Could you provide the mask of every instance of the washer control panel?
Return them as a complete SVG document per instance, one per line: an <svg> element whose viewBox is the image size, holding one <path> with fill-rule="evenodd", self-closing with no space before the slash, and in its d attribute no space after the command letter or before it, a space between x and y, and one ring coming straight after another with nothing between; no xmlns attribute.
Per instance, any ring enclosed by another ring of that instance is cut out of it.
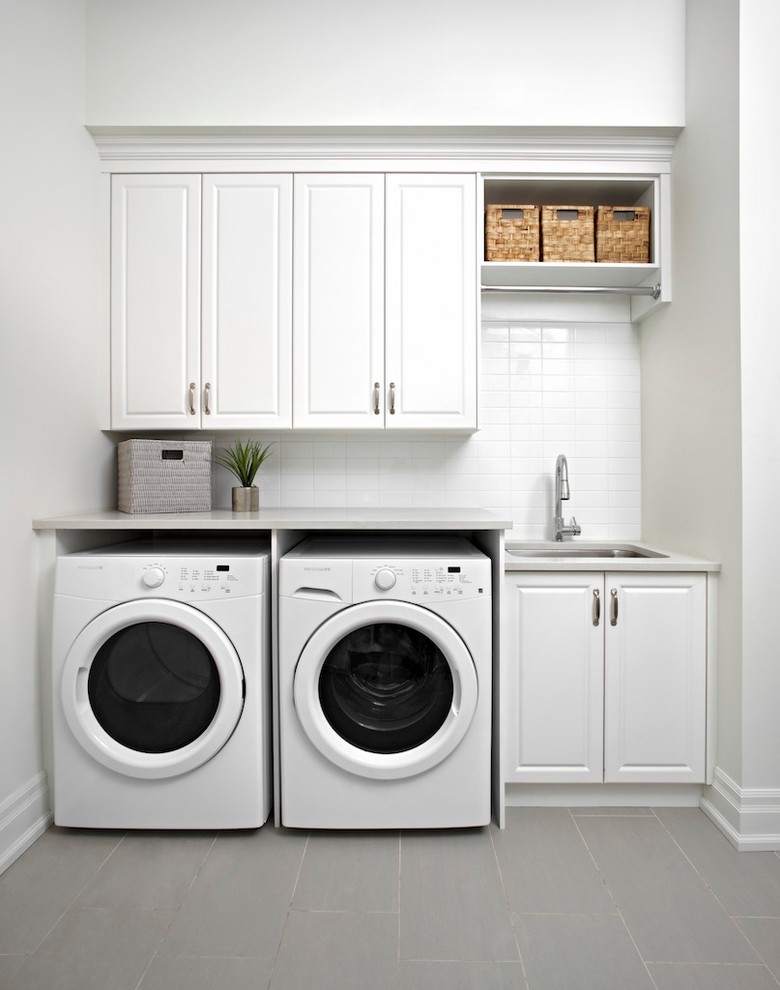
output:
<svg viewBox="0 0 780 990"><path fill-rule="evenodd" d="M385 597L392 599L423 603L439 600L454 600L490 596L490 560L433 560L412 558L395 560L353 560L353 592L355 602Z"/></svg>

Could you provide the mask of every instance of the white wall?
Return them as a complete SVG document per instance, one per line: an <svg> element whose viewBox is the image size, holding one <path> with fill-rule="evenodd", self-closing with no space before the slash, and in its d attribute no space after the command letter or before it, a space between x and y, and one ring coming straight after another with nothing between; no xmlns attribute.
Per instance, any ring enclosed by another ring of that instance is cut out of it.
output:
<svg viewBox="0 0 780 990"><path fill-rule="evenodd" d="M743 542L743 706L743 789L775 788L780 795L780 610L777 603L778 580L776 563L780 549L776 497L780 489L780 333L778 329L776 290L780 252L767 195L776 183L780 140L780 125L776 111L776 98L780 90L780 74L775 43L780 35L780 6L773 0L742 0L740 7L740 215L742 423Z"/></svg>
<svg viewBox="0 0 780 990"><path fill-rule="evenodd" d="M747 847L776 847L780 818L777 810L780 791L780 652L780 615L776 599L779 538L774 526L774 493L780 490L780 336L777 331L776 276L780 253L775 242L767 193L773 188L780 143L774 100L780 89L780 71L773 44L780 30L780 10L774 0L688 0L688 37L708 39L708 45L690 45L688 50L686 128L679 140L673 164L674 198L675 299L672 308L646 321L642 336L643 440L643 535L720 560L718 773L706 806L736 842Z"/></svg>
<svg viewBox="0 0 780 990"><path fill-rule="evenodd" d="M389 5L356 0L162 0L140 3L135 0L87 0L87 124L96 127L171 127L466 126L510 127L584 126L679 127L683 121L684 0L552 0L492 0L488 5L466 0L399 0Z"/></svg>
<svg viewBox="0 0 780 990"><path fill-rule="evenodd" d="M38 600L38 539L30 528L33 517L104 505L111 446L96 428L96 376L98 284L103 275L97 264L97 156L83 122L84 0L5 0L0 7L0 90L4 94L0 152L3 180L0 186L0 214L4 228L0 243L0 363L2 370L2 484L0 488L0 544L4 556L0 570L0 627L4 630L0 667L0 869L10 846L26 841L23 834L45 807L45 787L38 778L43 764L41 748L39 656L46 647L40 640L40 621L49 604Z"/></svg>
<svg viewBox="0 0 780 990"><path fill-rule="evenodd" d="M686 128L677 141L672 172L674 303L644 323L641 337L643 449L643 536L722 562L719 634L719 727L718 765L739 781L741 770L741 632L741 440L740 379L738 117L738 0L688 0L688 39Z"/></svg>

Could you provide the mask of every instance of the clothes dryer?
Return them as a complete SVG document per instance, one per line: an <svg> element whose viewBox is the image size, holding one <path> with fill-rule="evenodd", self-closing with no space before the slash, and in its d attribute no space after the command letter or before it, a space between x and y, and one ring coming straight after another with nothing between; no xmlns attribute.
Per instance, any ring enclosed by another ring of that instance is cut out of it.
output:
<svg viewBox="0 0 780 990"><path fill-rule="evenodd" d="M307 539L280 560L279 636L279 713L281 821L284 826L316 828L430 828L484 825L490 821L492 650L491 561L464 538L334 537L318 536Z"/></svg>
<svg viewBox="0 0 780 990"><path fill-rule="evenodd" d="M258 542L139 541L58 557L56 564L53 626L52 716L53 720L53 808L55 824L91 828L197 829L255 828L265 823L271 804L269 578L268 549Z"/></svg>

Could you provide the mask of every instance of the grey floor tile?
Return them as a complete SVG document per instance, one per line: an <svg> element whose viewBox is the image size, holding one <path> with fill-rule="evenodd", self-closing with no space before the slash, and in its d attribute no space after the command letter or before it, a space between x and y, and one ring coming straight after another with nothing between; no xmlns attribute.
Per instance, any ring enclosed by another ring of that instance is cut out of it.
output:
<svg viewBox="0 0 780 990"><path fill-rule="evenodd" d="M656 811L657 816L731 915L759 915L780 917L780 859L773 852L758 852L740 853L716 827L701 810L686 808L663 808Z"/></svg>
<svg viewBox="0 0 780 990"><path fill-rule="evenodd" d="M273 959L231 958L157 957L153 959L138 990L226 990L266 990L273 967Z"/></svg>
<svg viewBox="0 0 780 990"><path fill-rule="evenodd" d="M12 980L26 962L27 957L19 955L0 954L0 990L5 990L11 986Z"/></svg>
<svg viewBox="0 0 780 990"><path fill-rule="evenodd" d="M526 984L522 963L509 961L493 962L478 961L442 962L422 962L401 962L398 986L399 990L525 990Z"/></svg>
<svg viewBox="0 0 780 990"><path fill-rule="evenodd" d="M29 954L48 933L122 839L124 833L60 829L53 827L37 840L0 878L0 953Z"/></svg>
<svg viewBox="0 0 780 990"><path fill-rule="evenodd" d="M658 990L777 990L778 985L765 966L760 964L659 964L649 964L649 970Z"/></svg>
<svg viewBox="0 0 780 990"><path fill-rule="evenodd" d="M153 909L177 909L181 903L212 846L217 835L197 832L151 833L128 833L81 894L76 903L78 907L99 907Z"/></svg>
<svg viewBox="0 0 780 990"><path fill-rule="evenodd" d="M736 922L747 937L763 961L769 968L776 980L780 983L780 919L770 918L752 917L754 918L737 918ZM754 855L751 853L744 853L741 855Z"/></svg>
<svg viewBox="0 0 780 990"><path fill-rule="evenodd" d="M518 955L508 907L501 884L489 829L443 832L403 833L401 840L401 960L516 960Z"/></svg>
<svg viewBox="0 0 780 990"><path fill-rule="evenodd" d="M649 962L757 962L755 952L672 840L658 820L638 817L634 818L578 818L578 824L635 941L643 958Z"/></svg>
<svg viewBox="0 0 780 990"><path fill-rule="evenodd" d="M266 825L262 830L245 833L221 833L188 893L160 949L160 955L273 957L277 951L284 923L292 898L307 838L306 833L278 830Z"/></svg>
<svg viewBox="0 0 780 990"><path fill-rule="evenodd" d="M308 987L320 990L396 990L398 968L398 914L378 913L290 912L269 990L303 990Z"/></svg>
<svg viewBox="0 0 780 990"><path fill-rule="evenodd" d="M512 808L507 810L507 824L505 830L493 829L492 833L499 864L511 909L517 913L544 913L615 912L616 908L573 819L565 808Z"/></svg>
<svg viewBox="0 0 780 990"><path fill-rule="evenodd" d="M622 990L653 990L653 983L619 915L574 914L570 915L524 915L516 918L515 923L520 950L530 987L534 990Z"/></svg>
<svg viewBox="0 0 780 990"><path fill-rule="evenodd" d="M351 911L398 911L400 833L365 832L345 833L312 832L309 837L292 907L299 910Z"/></svg>
<svg viewBox="0 0 780 990"><path fill-rule="evenodd" d="M172 916L170 911L120 911L104 909L74 909L67 911L60 922L44 941L21 971L12 985L14 990L127 990L134 990L143 975Z"/></svg>
<svg viewBox="0 0 780 990"><path fill-rule="evenodd" d="M591 807L587 806L580 807L573 807L569 810L574 817L632 817L637 816L644 817L653 816L653 810L647 807L621 806L595 806Z"/></svg>

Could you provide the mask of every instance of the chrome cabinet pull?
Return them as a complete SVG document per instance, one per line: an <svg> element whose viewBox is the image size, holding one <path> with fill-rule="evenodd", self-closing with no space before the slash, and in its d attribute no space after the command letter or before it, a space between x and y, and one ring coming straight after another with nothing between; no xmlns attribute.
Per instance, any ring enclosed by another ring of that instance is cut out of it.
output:
<svg viewBox="0 0 780 990"><path fill-rule="evenodd" d="M380 383L375 381L374 386L374 398L373 411L375 415L379 415L380 411Z"/></svg>
<svg viewBox="0 0 780 990"><path fill-rule="evenodd" d="M599 626L601 613L601 602L599 590L594 589L593 594L593 617L592 621L594 626Z"/></svg>
<svg viewBox="0 0 780 990"><path fill-rule="evenodd" d="M394 382L391 382L389 386L389 411L391 415L395 415L395 392L396 386Z"/></svg>
<svg viewBox="0 0 780 990"><path fill-rule="evenodd" d="M195 399L196 389L196 383L192 382L189 386L189 409L190 415L196 415Z"/></svg>
<svg viewBox="0 0 780 990"><path fill-rule="evenodd" d="M211 415L210 403L211 391L211 387L210 383L206 383L204 390L204 411L205 415Z"/></svg>
<svg viewBox="0 0 780 990"><path fill-rule="evenodd" d="M610 621L612 626L616 626L618 619L618 594L617 590L613 588L611 591L611 616Z"/></svg>

